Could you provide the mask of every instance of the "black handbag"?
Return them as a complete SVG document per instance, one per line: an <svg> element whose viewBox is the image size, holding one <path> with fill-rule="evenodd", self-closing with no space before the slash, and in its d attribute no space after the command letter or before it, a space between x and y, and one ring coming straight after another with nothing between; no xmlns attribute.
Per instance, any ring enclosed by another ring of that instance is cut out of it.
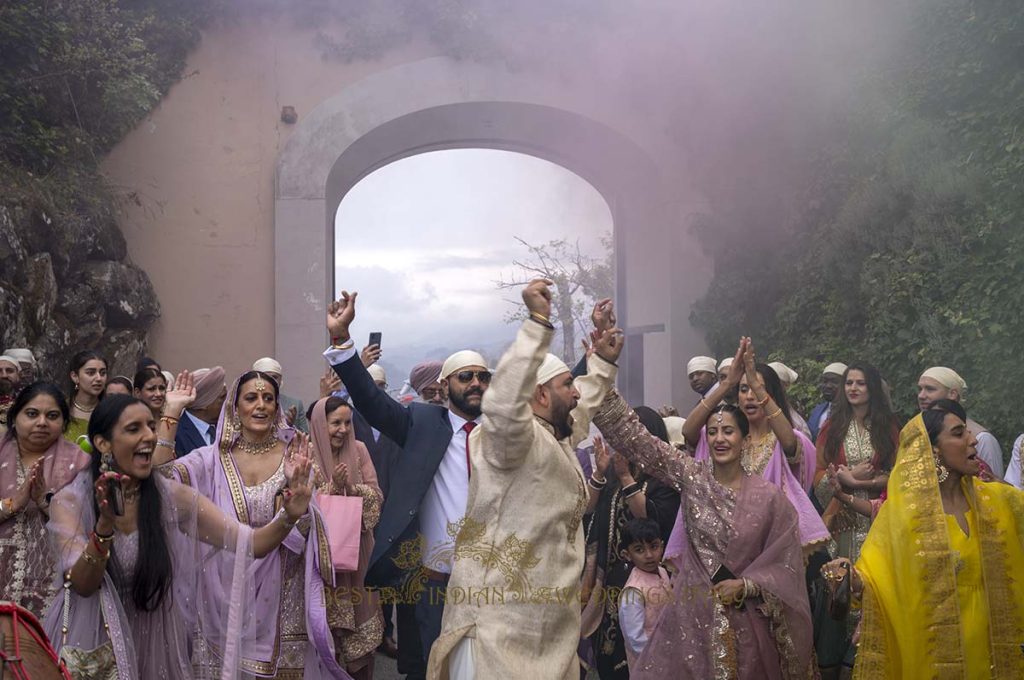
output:
<svg viewBox="0 0 1024 680"><path fill-rule="evenodd" d="M851 567L847 566L843 577L829 593L828 607L831 618L835 620L845 620L850 611L851 601Z"/></svg>

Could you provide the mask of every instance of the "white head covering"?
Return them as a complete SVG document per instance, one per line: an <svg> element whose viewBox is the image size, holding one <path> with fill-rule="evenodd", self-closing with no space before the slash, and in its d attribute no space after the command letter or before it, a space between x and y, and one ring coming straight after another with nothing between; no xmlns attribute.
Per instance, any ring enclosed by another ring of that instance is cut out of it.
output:
<svg viewBox="0 0 1024 680"><path fill-rule="evenodd" d="M782 382L787 385L790 385L796 382L798 378L798 374L792 369L781 362L771 362L767 365L774 370Z"/></svg>
<svg viewBox="0 0 1024 680"><path fill-rule="evenodd" d="M13 365L16 370L20 370L20 367L18 359L8 354L3 354L5 355L0 355L0 362L7 362Z"/></svg>
<svg viewBox="0 0 1024 680"><path fill-rule="evenodd" d="M833 374L842 376L844 374L848 367L847 365L840 362L834 362L827 365L823 370L822 374Z"/></svg>
<svg viewBox="0 0 1024 680"><path fill-rule="evenodd" d="M374 363L366 369L375 382L387 382L385 370L378 364Z"/></svg>
<svg viewBox="0 0 1024 680"><path fill-rule="evenodd" d="M471 366L476 366L487 367L486 361L481 354L475 351L467 350L463 350L453 354L446 359L442 366L441 371L437 379L438 382L449 377L454 373L464 368Z"/></svg>
<svg viewBox="0 0 1024 680"><path fill-rule="evenodd" d="M966 390L967 384L960 375L950 368L938 366L929 368L922 373L921 377L926 377L935 380L948 389L962 392Z"/></svg>
<svg viewBox="0 0 1024 680"><path fill-rule="evenodd" d="M669 416L663 418L668 433L669 441L672 445L681 445L685 443L685 439L682 432L683 427L685 422L684 418L677 416Z"/></svg>
<svg viewBox="0 0 1024 680"><path fill-rule="evenodd" d="M20 348L9 348L3 351L3 356L11 357L15 359L16 361L31 364L32 366L36 366L36 360L30 349Z"/></svg>
<svg viewBox="0 0 1024 680"><path fill-rule="evenodd" d="M716 373L716 362L714 358L707 356L697 356L690 359L687 365L687 376L697 371L703 371L712 373Z"/></svg>
<svg viewBox="0 0 1024 680"><path fill-rule="evenodd" d="M536 384L542 385L559 375L570 372L569 367L559 358L552 354L548 353L545 357L541 365L538 370Z"/></svg>
<svg viewBox="0 0 1024 680"><path fill-rule="evenodd" d="M727 357L719 362L718 367L718 372L721 372L729 368L732 364L734 360L732 357Z"/></svg>
<svg viewBox="0 0 1024 680"><path fill-rule="evenodd" d="M264 357L253 363L252 370L268 373L272 373L283 376L283 372L281 364L271 357Z"/></svg>
<svg viewBox="0 0 1024 680"><path fill-rule="evenodd" d="M166 370L161 371L161 372L167 383L168 389L170 389L174 386L175 382L175 378L174 374Z"/></svg>

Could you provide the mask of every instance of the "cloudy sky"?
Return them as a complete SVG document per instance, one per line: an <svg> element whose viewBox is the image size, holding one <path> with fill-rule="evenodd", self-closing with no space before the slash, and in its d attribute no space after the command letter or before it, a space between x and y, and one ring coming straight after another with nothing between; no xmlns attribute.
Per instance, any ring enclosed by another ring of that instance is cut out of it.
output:
<svg viewBox="0 0 1024 680"><path fill-rule="evenodd" d="M601 254L600 235L611 233L612 221L606 202L588 182L559 166L523 154L483 149L466 149L427 153L400 160L373 173L356 185L342 201L336 217L336 288L360 291L353 336L362 347L371 331L382 331L383 365L388 371L389 387L400 387L413 364L424 359L442 359L456 349L477 348L494 363L516 330L503 320L518 292L497 290L495 282L518 274L511 260L526 257L525 248L514 240L518 236L533 244L561 238L579 242L584 253L597 256Z"/></svg>

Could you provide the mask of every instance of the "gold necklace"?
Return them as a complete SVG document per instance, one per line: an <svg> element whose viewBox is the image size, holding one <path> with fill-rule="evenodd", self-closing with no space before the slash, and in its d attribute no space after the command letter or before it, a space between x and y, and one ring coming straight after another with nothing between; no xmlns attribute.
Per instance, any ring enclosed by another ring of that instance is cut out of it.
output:
<svg viewBox="0 0 1024 680"><path fill-rule="evenodd" d="M140 495L141 484L137 484L131 487L123 487L123 497L126 503L133 503L137 501Z"/></svg>
<svg viewBox="0 0 1024 680"><path fill-rule="evenodd" d="M91 413L95 410L95 406L87 409L78 403L77 400L73 400L74 409L75 408L82 412L87 414Z"/></svg>
<svg viewBox="0 0 1024 680"><path fill-rule="evenodd" d="M258 442L252 442L248 440L243 436L240 436L236 443L237 449L250 455L257 456L263 455L274 449L278 441L277 438L272 435Z"/></svg>
<svg viewBox="0 0 1024 680"><path fill-rule="evenodd" d="M774 451L776 439L773 431L770 430L758 439L757 443L750 442L744 444L741 460L741 465L747 474L761 474Z"/></svg>

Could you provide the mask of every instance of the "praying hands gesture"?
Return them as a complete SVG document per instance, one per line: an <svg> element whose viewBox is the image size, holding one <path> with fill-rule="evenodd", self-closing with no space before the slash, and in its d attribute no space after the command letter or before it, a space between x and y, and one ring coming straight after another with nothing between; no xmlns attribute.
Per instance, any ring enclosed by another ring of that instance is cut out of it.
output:
<svg viewBox="0 0 1024 680"><path fill-rule="evenodd" d="M327 327L333 344L344 344L350 340L350 326L355 317L355 304L358 293L354 292L350 294L343 290L340 299L329 303L327 313Z"/></svg>
<svg viewBox="0 0 1024 680"><path fill-rule="evenodd" d="M47 505L45 499L46 493L42 467L43 459L38 459L27 472L25 480L12 495L10 502L11 515L21 512L27 507L30 500L36 504L39 508L45 511Z"/></svg>
<svg viewBox="0 0 1024 680"><path fill-rule="evenodd" d="M334 469L332 477L335 490L343 491L347 495L355 495L356 492L355 485L351 483L347 466L345 463L339 463Z"/></svg>

